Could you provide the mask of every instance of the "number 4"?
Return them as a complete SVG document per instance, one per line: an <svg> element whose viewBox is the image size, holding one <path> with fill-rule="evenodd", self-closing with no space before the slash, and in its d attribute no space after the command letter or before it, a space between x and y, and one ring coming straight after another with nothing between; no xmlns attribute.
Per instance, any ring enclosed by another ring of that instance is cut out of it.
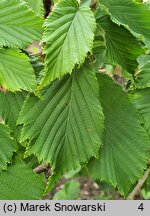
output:
<svg viewBox="0 0 150 216"><path fill-rule="evenodd" d="M141 203L138 208L139 210L143 211L144 209L143 203Z"/></svg>

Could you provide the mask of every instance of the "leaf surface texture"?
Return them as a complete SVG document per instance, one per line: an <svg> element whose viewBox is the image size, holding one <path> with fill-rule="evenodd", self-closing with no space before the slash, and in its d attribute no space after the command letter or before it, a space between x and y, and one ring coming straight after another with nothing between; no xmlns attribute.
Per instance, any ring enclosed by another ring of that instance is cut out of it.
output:
<svg viewBox="0 0 150 216"><path fill-rule="evenodd" d="M41 36L42 30L42 26L43 22L41 18L28 8L24 1L16 0L1 0L0 3L0 46L16 47L20 47L21 48L26 46L36 40Z"/></svg>
<svg viewBox="0 0 150 216"><path fill-rule="evenodd" d="M33 172L24 162L19 159L16 159L13 165L10 165L6 171L4 171L0 172L0 199L3 200L39 200L41 199L44 187L44 183L41 177Z"/></svg>
<svg viewBox="0 0 150 216"><path fill-rule="evenodd" d="M116 0L100 0L100 3L106 6L113 20L114 21L118 24L121 24L127 26L131 31L132 32L141 35L143 35L147 43L150 45L150 27L149 23L150 17L150 11L148 8L148 6L133 0L122 0L124 1Z"/></svg>
<svg viewBox="0 0 150 216"><path fill-rule="evenodd" d="M13 155L13 152L15 152L17 148L17 145L10 135L10 130L8 126L1 124L0 125L0 170L8 168L7 167L7 163L10 162L11 159Z"/></svg>
<svg viewBox="0 0 150 216"><path fill-rule="evenodd" d="M25 0L23 1L27 2L30 7L39 15L43 17L44 13L44 9L43 6L44 8L43 1L44 0Z"/></svg>
<svg viewBox="0 0 150 216"><path fill-rule="evenodd" d="M150 136L150 88L144 88L146 89L142 89L134 91L130 96L131 101L132 101L136 108L143 117L144 121L144 124L149 136Z"/></svg>
<svg viewBox="0 0 150 216"><path fill-rule="evenodd" d="M103 146L100 152L100 156L99 160L92 159L88 167L91 175L98 179L103 180L110 183L115 187L117 186L119 190L122 194L128 193L132 184L141 177L145 168L146 168L148 156L148 151L150 143L149 139L145 130L141 125L142 121L139 114L136 111L127 96L118 85L114 83L111 79L105 76L99 75L100 91L100 96L105 117L105 129L104 133Z"/></svg>
<svg viewBox="0 0 150 216"><path fill-rule="evenodd" d="M16 49L0 49L0 84L8 90L13 91L25 90L30 91L35 91L36 87L36 79L33 68L32 67L29 61L29 58L23 53Z"/></svg>
<svg viewBox="0 0 150 216"><path fill-rule="evenodd" d="M53 12L49 16L45 24L45 32L43 38L43 42L46 42L46 46L45 50L46 58L45 62L46 66L46 73L45 77L43 81L43 85L45 85L56 79L61 77L67 73L71 73L75 65L76 64L80 64L84 62L87 53L91 51L93 44L94 37L94 33L96 26L94 16L89 7L83 5L79 6L78 2L75 0L71 0L69 1L63 1L56 6L54 8Z"/></svg>
<svg viewBox="0 0 150 216"><path fill-rule="evenodd" d="M107 16L105 16L97 21L99 26L103 29L105 33L106 47L106 63L113 65L121 65L123 69L127 70L129 72L134 72L138 65L137 60L138 56L143 54L144 52L140 44L132 34L126 29L122 26L119 26L111 21Z"/></svg>
<svg viewBox="0 0 150 216"><path fill-rule="evenodd" d="M84 66L78 70L75 70L72 75L66 75L62 80L56 81L50 86L47 89L43 95L43 99L36 99L33 95L28 98L20 114L18 122L20 124L24 124L22 132L21 141L30 140L29 146L27 149L27 154L34 154L38 156L39 160L43 160L51 164L53 168L55 168L61 172L67 171L73 168L75 169L82 163L87 161L92 156L97 157L101 143L103 128L103 114L100 102L98 98L99 89L96 78L92 70L91 66Z"/></svg>

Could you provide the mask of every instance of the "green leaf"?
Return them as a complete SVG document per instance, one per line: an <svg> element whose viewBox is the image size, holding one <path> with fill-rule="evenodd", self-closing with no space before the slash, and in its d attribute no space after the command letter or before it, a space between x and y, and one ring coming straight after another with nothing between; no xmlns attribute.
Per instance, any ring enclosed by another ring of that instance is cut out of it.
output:
<svg viewBox="0 0 150 216"><path fill-rule="evenodd" d="M119 24L121 24L127 26L131 31L136 33L137 34L142 35L144 36L146 41L150 44L150 27L149 23L150 17L150 11L147 5L145 5L142 3L137 2L133 0L122 0L124 1L116 0L100 0L100 3L106 6L108 9L112 19Z"/></svg>
<svg viewBox="0 0 150 216"><path fill-rule="evenodd" d="M17 0L1 0L0 3L0 46L17 47L22 47L26 46L36 40L41 36L42 30L42 24L43 22L41 18L36 15L33 11L29 10L29 9L23 1Z"/></svg>
<svg viewBox="0 0 150 216"><path fill-rule="evenodd" d="M144 121L144 125L147 131L149 136L150 136L150 88L145 88L147 89L143 89L134 91L130 94L130 98L133 103L134 104L136 108L143 117Z"/></svg>
<svg viewBox="0 0 150 216"><path fill-rule="evenodd" d="M5 122L11 129L15 128L17 119L18 119L18 115L21 109L23 104L26 97L26 93L24 92L18 92L14 93L8 92L4 94L1 91L0 93L0 114Z"/></svg>
<svg viewBox="0 0 150 216"><path fill-rule="evenodd" d="M11 132L9 128L8 127L8 126L0 124L0 170L8 168L7 167L7 163L9 163L13 155L13 152L15 152L17 148L17 145L10 135L10 131Z"/></svg>
<svg viewBox="0 0 150 216"><path fill-rule="evenodd" d="M108 16L106 16L96 21L98 25L102 27L105 33L106 47L106 63L113 65L121 65L122 67L123 68L129 72L134 72L138 65L137 61L137 57L142 54L144 53L144 51L141 47L138 40L127 30L123 27L119 26L112 22Z"/></svg>
<svg viewBox="0 0 150 216"><path fill-rule="evenodd" d="M7 89L11 91L18 91L22 89L24 90L31 91L35 91L36 87L36 79L33 68L32 67L29 61L29 58L23 53L16 49L0 49L0 84Z"/></svg>
<svg viewBox="0 0 150 216"><path fill-rule="evenodd" d="M135 78L136 78L135 80L138 88L143 88L150 87L150 56L148 55L143 55L145 56L140 56L138 59L139 64L138 73L137 73Z"/></svg>
<svg viewBox="0 0 150 216"><path fill-rule="evenodd" d="M20 114L18 122L20 124L24 124L22 132L21 141L30 140L29 146L27 149L27 155L34 154L41 160L51 164L52 168L55 169L61 173L72 169L72 168L76 169L82 163L88 161L91 156L97 157L100 148L103 129L103 114L100 102L98 98L99 89L95 75L90 65L86 64L87 65L73 72L72 76L68 75L62 79L53 83L43 94L42 100L32 95L28 98Z"/></svg>
<svg viewBox="0 0 150 216"><path fill-rule="evenodd" d="M82 0L80 1L82 5L83 4L87 6L90 6L91 2L91 0Z"/></svg>
<svg viewBox="0 0 150 216"><path fill-rule="evenodd" d="M17 93L6 92L4 95L1 91L0 94L0 115L4 121L6 125L8 125L14 133L15 139L19 132L20 128L21 127L16 126L16 122L18 118L18 115L21 109L25 99L26 95L26 93L24 92L15 92Z"/></svg>
<svg viewBox="0 0 150 216"><path fill-rule="evenodd" d="M3 200L39 200L41 199L44 188L44 183L40 176L32 172L32 171L24 162L19 159L17 159L14 164L8 167L7 171L4 171L0 172L0 199Z"/></svg>
<svg viewBox="0 0 150 216"><path fill-rule="evenodd" d="M43 63L40 58L33 56L30 58L30 62L34 70L35 76L36 74L37 82L40 83L43 76L44 71L44 67Z"/></svg>
<svg viewBox="0 0 150 216"><path fill-rule="evenodd" d="M97 30L96 30L94 42L93 53L94 54L96 59L94 60L96 60L95 65L96 71L98 71L100 67L102 67L103 66L105 62L106 50L105 32L103 30L100 26L97 26Z"/></svg>
<svg viewBox="0 0 150 216"><path fill-rule="evenodd" d="M43 38L43 42L47 43L45 50L46 58L46 75L43 81L43 85L45 85L56 79L61 77L67 73L71 73L76 63L77 64L81 64L83 63L88 52L90 52L93 46L94 33L96 26L94 16L89 7L83 5L79 6L78 2L75 0L68 1L63 1L54 7L53 13L49 15L49 16L45 23L45 32Z"/></svg>
<svg viewBox="0 0 150 216"><path fill-rule="evenodd" d="M54 187L60 178L62 177L61 171L60 169L60 172L58 168L57 172L53 173L52 174L49 178L47 184L46 189L45 187L44 195L45 195L54 188Z"/></svg>
<svg viewBox="0 0 150 216"><path fill-rule="evenodd" d="M148 156L148 150L150 146L150 142L145 130L141 125L142 122L138 114L131 103L126 94L122 91L121 87L116 84L109 78L101 74L98 78L99 78L100 88L100 96L105 117L105 129L103 142L103 146L100 152L100 156L99 160L92 159L88 167L91 175L98 179L103 180L110 183L115 187L117 186L121 194L127 194L129 191L131 186L138 178L142 176L144 168L146 168Z"/></svg>
<svg viewBox="0 0 150 216"><path fill-rule="evenodd" d="M142 68L149 60L150 62L150 55L142 55L140 56L139 56L137 60L139 65L139 68Z"/></svg>
<svg viewBox="0 0 150 216"><path fill-rule="evenodd" d="M106 7L98 2L96 7L96 11L95 9L94 14L96 21L101 18L107 15L109 15L109 12L108 12Z"/></svg>
<svg viewBox="0 0 150 216"><path fill-rule="evenodd" d="M33 0L23 0L28 3L28 4L38 15L43 17L44 15L44 9L43 0L35 0L37 1Z"/></svg>

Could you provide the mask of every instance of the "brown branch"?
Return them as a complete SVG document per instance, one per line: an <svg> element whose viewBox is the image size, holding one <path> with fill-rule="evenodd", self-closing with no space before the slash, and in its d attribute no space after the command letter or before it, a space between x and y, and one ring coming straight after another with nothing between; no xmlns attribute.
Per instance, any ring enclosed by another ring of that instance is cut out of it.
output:
<svg viewBox="0 0 150 216"><path fill-rule="evenodd" d="M34 169L33 168L33 172L34 172L38 174L43 172L47 170L48 169L48 165L47 165L44 163L41 164Z"/></svg>
<svg viewBox="0 0 150 216"><path fill-rule="evenodd" d="M127 200L134 200L135 196L138 195L142 187L146 181L150 173L150 166L145 172L142 178L140 179L139 180L137 184L133 190L129 195L127 198Z"/></svg>

